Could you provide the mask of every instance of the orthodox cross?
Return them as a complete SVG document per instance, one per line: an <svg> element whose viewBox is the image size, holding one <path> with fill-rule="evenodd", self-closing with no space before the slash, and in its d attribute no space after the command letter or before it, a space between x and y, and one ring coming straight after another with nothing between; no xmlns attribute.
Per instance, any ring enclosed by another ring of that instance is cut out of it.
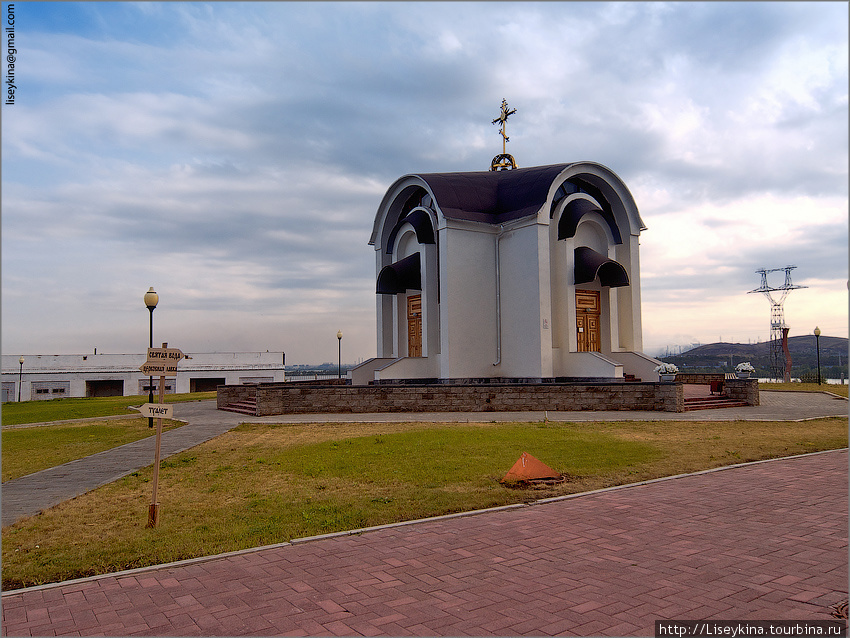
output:
<svg viewBox="0 0 850 638"><path fill-rule="evenodd" d="M506 154L506 143L509 139L505 132L506 123L509 116L515 113L517 109L508 109L508 105L506 99L502 99L501 110L500 116L492 121L493 124L499 123L500 127L500 133L503 138L503 154Z"/></svg>
<svg viewBox="0 0 850 638"><path fill-rule="evenodd" d="M492 121L493 124L499 124L499 132L503 139L503 152L492 159L490 171L512 169L517 168L516 162L512 156L506 152L506 142L510 140L506 133L506 124L508 117L516 112L516 109L509 109L506 99L502 99L500 116Z"/></svg>

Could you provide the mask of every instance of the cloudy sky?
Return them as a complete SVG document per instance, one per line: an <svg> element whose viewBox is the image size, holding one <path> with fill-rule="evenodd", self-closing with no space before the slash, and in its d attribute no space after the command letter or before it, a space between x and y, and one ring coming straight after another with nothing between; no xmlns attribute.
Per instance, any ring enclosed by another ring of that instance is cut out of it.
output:
<svg viewBox="0 0 850 638"><path fill-rule="evenodd" d="M585 160L606 164L628 184L648 228L641 236L644 346L651 355L668 346L719 341L752 342L769 339L769 303L761 294L746 294L761 284L756 269L796 265L792 281L808 288L791 292L784 307L791 334L848 335L848 4L843 2L667 3L482 2L15 3L16 103L2 106L2 353L143 352L148 340L148 315L142 296L152 285L160 295L154 338L189 352L283 350L289 364L336 361L338 329L343 331L344 362L376 356L374 249L367 244L376 209L389 184L406 173L486 170L502 144L493 120L504 97L517 111L508 124L508 150L522 167ZM784 283L780 272L768 283Z"/></svg>

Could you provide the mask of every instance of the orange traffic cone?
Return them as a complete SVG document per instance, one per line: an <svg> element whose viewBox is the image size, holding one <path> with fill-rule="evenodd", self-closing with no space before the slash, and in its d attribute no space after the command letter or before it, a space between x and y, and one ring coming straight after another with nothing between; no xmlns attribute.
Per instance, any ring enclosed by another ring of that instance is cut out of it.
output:
<svg viewBox="0 0 850 638"><path fill-rule="evenodd" d="M548 466L526 452L523 452L520 458L503 478L501 483L510 483L540 479L556 479L560 478L560 474Z"/></svg>

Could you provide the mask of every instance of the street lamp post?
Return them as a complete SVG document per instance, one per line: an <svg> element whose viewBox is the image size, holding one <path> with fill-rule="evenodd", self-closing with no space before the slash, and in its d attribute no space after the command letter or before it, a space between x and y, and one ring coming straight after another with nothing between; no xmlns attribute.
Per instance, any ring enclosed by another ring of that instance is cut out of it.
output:
<svg viewBox="0 0 850 638"><path fill-rule="evenodd" d="M820 366L819 345L819 338L821 334L820 328L816 326L814 330L814 334L816 338L817 361L818 375L818 385L821 385L821 370Z"/></svg>
<svg viewBox="0 0 850 638"><path fill-rule="evenodd" d="M145 293L144 300L146 306L150 312L150 334L149 347L153 349L153 314L158 302L158 294L155 292L153 287L150 287L148 292ZM149 403L153 403L153 377L149 376ZM149 428L153 428L153 418L149 416Z"/></svg>
<svg viewBox="0 0 850 638"><path fill-rule="evenodd" d="M22 369L24 362L24 358L22 355L19 359L20 369L19 373L18 396L18 401L20 404L21 400L22 378Z"/></svg>
<svg viewBox="0 0 850 638"><path fill-rule="evenodd" d="M339 356L338 363L339 361L338 370L338 378L341 379L341 340L343 335L340 329L337 334L338 341L339 345Z"/></svg>

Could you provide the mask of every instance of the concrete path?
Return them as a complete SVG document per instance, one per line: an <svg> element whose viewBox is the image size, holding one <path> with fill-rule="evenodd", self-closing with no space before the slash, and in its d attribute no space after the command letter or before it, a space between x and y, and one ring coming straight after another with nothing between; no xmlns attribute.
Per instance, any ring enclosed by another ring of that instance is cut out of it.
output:
<svg viewBox="0 0 850 638"><path fill-rule="evenodd" d="M449 517L293 543L3 594L3 635L245 635L354 636L568 635L653 636L655 619L726 620L830 620L831 607L847 599L847 450L751 464L460 517Z"/></svg>
<svg viewBox="0 0 850 638"><path fill-rule="evenodd" d="M7 526L26 516L31 516L43 510L109 483L140 469L152 465L155 457L155 435L147 438L16 479L2 484L2 526ZM161 444L161 458L163 459L211 439L233 428L240 421L233 419L216 419L215 402L203 402L212 404L209 417L191 421L186 425L163 433ZM176 419L185 420L179 408L180 404L175 404Z"/></svg>
<svg viewBox="0 0 850 638"><path fill-rule="evenodd" d="M793 420L830 416L847 416L847 399L826 393L798 393L762 391L760 395L761 406L716 409L682 413L622 411L597 412L587 411L565 412L397 413L290 415L254 417L216 410L215 400L174 404L175 418L187 422L185 426L163 433L161 459L183 451L221 434L243 422L300 423L325 422L418 422L542 421L546 418L553 421L692 420ZM153 464L155 437L145 439L8 482L2 484L2 525L5 526Z"/></svg>

